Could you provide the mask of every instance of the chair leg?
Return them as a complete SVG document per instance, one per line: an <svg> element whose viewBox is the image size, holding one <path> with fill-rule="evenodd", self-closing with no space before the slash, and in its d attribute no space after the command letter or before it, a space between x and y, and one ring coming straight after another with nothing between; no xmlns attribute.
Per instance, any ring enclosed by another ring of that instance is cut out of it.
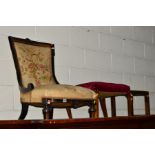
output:
<svg viewBox="0 0 155 155"><path fill-rule="evenodd" d="M95 105L94 104L90 104L88 111L89 113L89 117L91 118L95 118Z"/></svg>
<svg viewBox="0 0 155 155"><path fill-rule="evenodd" d="M112 96L111 99L111 113L112 117L116 117L116 105L115 96Z"/></svg>
<svg viewBox="0 0 155 155"><path fill-rule="evenodd" d="M71 108L66 108L66 109L69 119L72 119L72 115Z"/></svg>
<svg viewBox="0 0 155 155"><path fill-rule="evenodd" d="M133 106L133 96L130 92L127 96L128 106L128 116L133 116L134 115Z"/></svg>
<svg viewBox="0 0 155 155"><path fill-rule="evenodd" d="M146 115L150 115L150 107L149 94L147 94L147 96L146 94L144 98L145 100L145 113Z"/></svg>
<svg viewBox="0 0 155 155"><path fill-rule="evenodd" d="M44 106L42 111L43 113L43 117L46 121L46 119L51 119L49 118L53 117L53 108L51 111L51 107L48 106L48 105L50 101L49 99L45 98L44 99L43 97L42 102Z"/></svg>
<svg viewBox="0 0 155 155"><path fill-rule="evenodd" d="M29 105L25 104L22 104L21 114L20 115L18 119L19 120L24 120L28 112Z"/></svg>
<svg viewBox="0 0 155 155"><path fill-rule="evenodd" d="M96 100L92 102L92 105L91 103L88 110L90 118L99 118L99 112L98 99L96 99ZM94 102L94 103L93 104L93 102Z"/></svg>
<svg viewBox="0 0 155 155"><path fill-rule="evenodd" d="M106 99L104 98L99 98L100 103L101 107L104 117L108 117L108 115L106 105Z"/></svg>
<svg viewBox="0 0 155 155"><path fill-rule="evenodd" d="M44 107L42 111L43 113L43 117L46 121L46 119L50 119L51 116L50 111L48 107Z"/></svg>
<svg viewBox="0 0 155 155"><path fill-rule="evenodd" d="M54 110L55 109L51 108L49 110L49 119L53 119L53 116Z"/></svg>
<svg viewBox="0 0 155 155"><path fill-rule="evenodd" d="M90 118L94 118L95 116L94 115L94 111L92 111L92 108L89 108L88 113L89 111L89 116Z"/></svg>

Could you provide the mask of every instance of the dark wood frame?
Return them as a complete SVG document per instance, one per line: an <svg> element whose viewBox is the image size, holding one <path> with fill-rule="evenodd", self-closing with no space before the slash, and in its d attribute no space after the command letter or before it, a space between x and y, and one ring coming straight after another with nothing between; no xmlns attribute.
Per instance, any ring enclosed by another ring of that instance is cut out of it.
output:
<svg viewBox="0 0 155 155"><path fill-rule="evenodd" d="M149 91L133 90L130 91L133 97L138 96L143 96L144 97L145 111L145 115L149 116L150 114L150 102Z"/></svg>
<svg viewBox="0 0 155 155"><path fill-rule="evenodd" d="M67 102L63 103L59 100L54 100L50 98L43 98L42 101L42 103L35 104L22 102L22 108L21 113L19 117L19 119L24 119L26 116L28 112L29 105L39 107L43 107L43 113L44 119L52 119L53 117L53 108L66 108L69 118L72 118L71 108L76 108L74 109L84 106L88 106L89 108L89 110L88 111L91 118L96 117L98 117L98 99L94 100L77 100L79 99L71 100L67 100ZM19 82L20 91L24 93L32 91L34 89L34 85L31 83L28 84L27 88L24 87L22 83L22 78L19 65L16 51L14 43L16 42L31 45L45 47L50 47L51 49L51 53L52 71L53 77L56 83L59 84L59 83L56 78L55 73L54 61L55 51L54 44L47 43L41 42L33 41L29 39L16 38L16 37L9 36L8 38L9 40L11 50L14 61L17 74L18 84Z"/></svg>
<svg viewBox="0 0 155 155"><path fill-rule="evenodd" d="M108 115L106 105L106 98L110 98L111 100L111 115L112 117L116 117L117 113L116 112L116 100L115 98L119 96L123 96L127 98L128 115L129 116L134 116L133 99L134 97L138 96L142 96L144 97L145 109L145 115L149 116L150 114L150 109L149 92L147 91L135 90L131 90L131 91L127 93L117 92L103 92L99 91L98 94L99 94L99 98L101 107L104 117L108 117Z"/></svg>
<svg viewBox="0 0 155 155"><path fill-rule="evenodd" d="M111 102L111 115L112 117L116 117L117 113L116 110L117 112L116 107L116 97L121 96L126 97L127 101L128 112L128 116L133 116L133 98L131 94L132 93L122 92L105 92L99 91L98 94L99 94L99 98L101 107L104 117L108 117L108 114L106 106L106 98L110 98Z"/></svg>

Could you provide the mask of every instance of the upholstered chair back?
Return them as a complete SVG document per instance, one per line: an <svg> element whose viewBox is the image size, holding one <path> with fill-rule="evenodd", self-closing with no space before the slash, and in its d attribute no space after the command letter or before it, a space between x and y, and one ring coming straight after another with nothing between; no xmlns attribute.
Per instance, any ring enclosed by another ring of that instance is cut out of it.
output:
<svg viewBox="0 0 155 155"><path fill-rule="evenodd" d="M45 85L51 83L56 83L53 73L52 69L54 52L53 51L54 45L45 43L40 43L29 40L15 38L11 38L10 40L11 42L13 54L14 59L17 71L18 71L17 76L18 74L18 80L23 87L27 87L29 83L31 83L36 87L40 85Z"/></svg>

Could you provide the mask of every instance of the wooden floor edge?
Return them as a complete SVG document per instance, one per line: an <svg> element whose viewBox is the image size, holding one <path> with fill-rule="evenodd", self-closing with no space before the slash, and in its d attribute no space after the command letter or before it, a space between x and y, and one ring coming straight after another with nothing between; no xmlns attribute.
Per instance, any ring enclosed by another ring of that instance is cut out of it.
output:
<svg viewBox="0 0 155 155"><path fill-rule="evenodd" d="M122 116L124 117L105 118L100 118L92 119L88 118L80 119L69 119L49 120L1 120L0 123L0 129L155 129L155 115L151 115L149 116L136 116L128 117Z"/></svg>

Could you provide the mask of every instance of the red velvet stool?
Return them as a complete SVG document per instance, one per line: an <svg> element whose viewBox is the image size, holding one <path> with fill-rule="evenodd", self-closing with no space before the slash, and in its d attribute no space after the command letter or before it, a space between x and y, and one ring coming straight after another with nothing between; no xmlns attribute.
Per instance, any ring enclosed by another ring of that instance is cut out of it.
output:
<svg viewBox="0 0 155 155"><path fill-rule="evenodd" d="M122 84L118 84L103 82L89 82L87 83L79 84L78 86L84 87L92 90L98 93L99 94L99 98L101 107L104 117L108 117L108 115L106 105L106 98L111 98L111 113L112 117L115 117L116 115L116 102L115 97L118 96L123 96L127 97L128 107L128 115L131 116L133 115L133 99L130 93L130 87L126 85Z"/></svg>
<svg viewBox="0 0 155 155"><path fill-rule="evenodd" d="M106 98L111 98L111 113L112 117L115 117L116 115L116 102L115 97L118 96L125 96L127 98L128 112L128 116L132 116L134 115L133 104L133 96L144 96L145 102L145 113L146 115L150 115L150 111L149 96L149 92L147 91L131 91L129 86L124 84L118 84L103 82L90 82L86 83L80 84L78 86L84 87L92 90L98 93L99 94L99 98L101 107L104 117L108 117L108 115L106 105Z"/></svg>

